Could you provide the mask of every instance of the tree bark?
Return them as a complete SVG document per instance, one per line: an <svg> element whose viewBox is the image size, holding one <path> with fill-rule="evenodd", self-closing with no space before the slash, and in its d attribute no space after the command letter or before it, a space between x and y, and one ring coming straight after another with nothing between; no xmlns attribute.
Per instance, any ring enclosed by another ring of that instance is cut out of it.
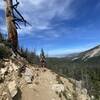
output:
<svg viewBox="0 0 100 100"><path fill-rule="evenodd" d="M8 40L11 44L12 48L15 50L17 50L18 46L18 35L17 31L14 20L13 11L13 1L11 0L4 0L5 2L5 8L6 20L8 32Z"/></svg>

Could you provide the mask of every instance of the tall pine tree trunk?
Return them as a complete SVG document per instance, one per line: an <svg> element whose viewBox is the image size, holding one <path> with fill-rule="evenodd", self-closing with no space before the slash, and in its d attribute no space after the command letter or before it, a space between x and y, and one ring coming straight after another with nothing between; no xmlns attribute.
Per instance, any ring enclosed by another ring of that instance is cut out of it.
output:
<svg viewBox="0 0 100 100"><path fill-rule="evenodd" d="M18 36L17 31L14 20L13 11L13 1L11 0L4 0L5 2L5 8L6 20L8 32L8 40L11 44L13 50L17 50L18 46Z"/></svg>

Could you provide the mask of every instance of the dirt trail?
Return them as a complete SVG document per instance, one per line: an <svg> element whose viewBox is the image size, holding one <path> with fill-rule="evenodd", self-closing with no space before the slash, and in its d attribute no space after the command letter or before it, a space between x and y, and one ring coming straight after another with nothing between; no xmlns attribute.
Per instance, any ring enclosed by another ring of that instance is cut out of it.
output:
<svg viewBox="0 0 100 100"><path fill-rule="evenodd" d="M22 91L22 100L90 100L90 99L86 92L86 89L80 89L79 87L75 88L78 90L77 91L75 90L73 82L75 81L73 80L67 79L63 77L62 77L55 73L47 69L46 69L45 73L43 70L45 69L40 69L37 71L38 75L38 76L34 78L33 83L31 84L29 84L25 86L24 87ZM78 81L77 82L80 84Z"/></svg>
<svg viewBox="0 0 100 100"><path fill-rule="evenodd" d="M23 100L33 100L34 97L34 100L60 100L58 96L55 92L55 91L52 90L52 85L57 83L56 79L56 75L51 72L52 71L47 70L46 72L41 72L39 73L39 77L36 78L33 82L33 84L27 85L27 86L23 88L22 99Z"/></svg>

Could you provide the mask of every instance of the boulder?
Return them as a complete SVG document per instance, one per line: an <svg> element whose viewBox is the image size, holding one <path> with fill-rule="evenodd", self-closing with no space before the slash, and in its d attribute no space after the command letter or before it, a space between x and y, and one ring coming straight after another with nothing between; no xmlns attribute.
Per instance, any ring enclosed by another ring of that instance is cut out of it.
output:
<svg viewBox="0 0 100 100"><path fill-rule="evenodd" d="M12 64L13 69L16 73L18 69L18 66L13 63Z"/></svg>
<svg viewBox="0 0 100 100"><path fill-rule="evenodd" d="M18 92L18 89L15 81L11 81L10 83L9 81L8 88L12 98L16 96Z"/></svg>
<svg viewBox="0 0 100 100"><path fill-rule="evenodd" d="M8 70L8 68L6 66L5 68L1 68L1 70L0 71L3 76Z"/></svg>
<svg viewBox="0 0 100 100"><path fill-rule="evenodd" d="M56 84L52 85L52 90L53 90L59 93L64 91L65 89L64 90L64 85L62 84Z"/></svg>
<svg viewBox="0 0 100 100"><path fill-rule="evenodd" d="M32 75L32 70L28 68L25 69L24 77L26 82L28 83L32 83L33 73Z"/></svg>

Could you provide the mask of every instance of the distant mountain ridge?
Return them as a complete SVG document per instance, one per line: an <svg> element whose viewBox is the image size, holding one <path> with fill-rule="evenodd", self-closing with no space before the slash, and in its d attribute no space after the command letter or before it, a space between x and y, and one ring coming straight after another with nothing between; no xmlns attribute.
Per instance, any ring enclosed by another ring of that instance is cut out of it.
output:
<svg viewBox="0 0 100 100"><path fill-rule="evenodd" d="M87 60L95 57L99 57L100 55L100 45L97 46L91 49L81 53L78 53L80 54L72 59L73 60L79 60L77 59L83 60Z"/></svg>

